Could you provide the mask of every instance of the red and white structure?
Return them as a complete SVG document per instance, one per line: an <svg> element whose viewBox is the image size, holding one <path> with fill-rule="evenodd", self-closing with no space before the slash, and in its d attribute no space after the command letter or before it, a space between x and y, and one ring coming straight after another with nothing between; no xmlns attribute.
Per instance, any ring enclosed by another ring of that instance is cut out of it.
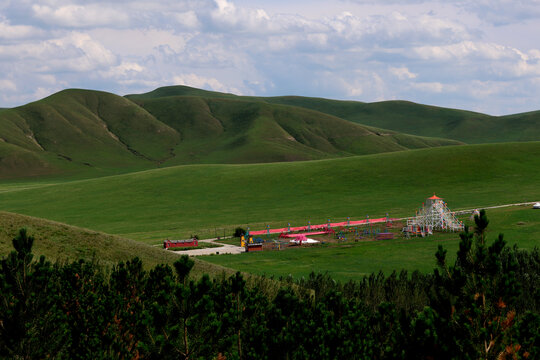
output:
<svg viewBox="0 0 540 360"><path fill-rule="evenodd" d="M444 231L462 231L464 228L463 222L457 219L455 215L447 206L443 199L434 195L431 197L426 199L426 201L418 211L415 217L407 221L407 226L403 228L403 232L409 235L419 235L424 236L432 234L433 230Z"/></svg>

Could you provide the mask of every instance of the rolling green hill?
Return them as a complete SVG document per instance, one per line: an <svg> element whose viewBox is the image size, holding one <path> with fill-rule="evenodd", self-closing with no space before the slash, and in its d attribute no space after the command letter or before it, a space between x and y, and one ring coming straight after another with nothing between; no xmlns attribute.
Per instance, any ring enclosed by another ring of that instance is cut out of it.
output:
<svg viewBox="0 0 540 360"><path fill-rule="evenodd" d="M540 111L504 116L494 116L468 111L430 106L404 101L388 101L372 103L366 103L355 101L345 101L295 96L267 97L240 97L232 95L200 90L182 86L172 86L155 90L145 94L127 96L133 100L156 99L161 97L182 96L199 96L209 98L232 98L302 107L331 115L357 123L413 135L451 139L471 144L480 143L523 141L535 141L540 140Z"/></svg>
<svg viewBox="0 0 540 360"><path fill-rule="evenodd" d="M179 164L200 163L247 163L307 160L397 151L426 147L461 144L457 141L413 136L361 125L330 115L299 107L269 103L254 99L241 98L228 94L213 93L185 87L159 88L152 93L126 98L109 93L86 90L65 90L39 101L16 108L0 110L0 179L54 175L59 176L74 175L90 177ZM167 96L172 93L181 95Z"/></svg>
<svg viewBox="0 0 540 360"><path fill-rule="evenodd" d="M176 156L164 164L207 163L248 163L308 160L406 150L410 149L459 144L458 142L442 139L426 138L401 134L396 132L363 126L332 116L310 110L288 106L268 104L264 102L232 99L185 96L176 96L134 100L160 121L177 130L181 137L180 143L175 149Z"/></svg>
<svg viewBox="0 0 540 360"><path fill-rule="evenodd" d="M5 178L46 174L78 172L85 170L95 173L104 172L118 172L117 168L132 169L146 168L151 164L158 164L171 156L171 150L178 140L178 135L174 130L162 123L127 99L108 93L84 90L66 90L34 103L0 112L0 178Z"/></svg>
<svg viewBox="0 0 540 360"><path fill-rule="evenodd" d="M387 211L392 217L411 216L424 199L435 192L446 199L451 209L466 208L540 200L540 142L444 147L316 161L243 165L197 165L179 166L87 180L29 186L13 184L0 185L0 206L2 210L46 218L151 243L167 237L183 237L195 234L205 237L220 234L224 227L227 235L238 225L261 229L268 223L272 226L283 226L287 223L305 225L309 219L313 223L344 219L348 216L355 219L384 216Z"/></svg>
<svg viewBox="0 0 540 360"><path fill-rule="evenodd" d="M177 96L194 96L208 98L220 98L239 99L244 97L231 94L205 90L181 85L176 86L167 86L161 87L149 92L141 94L130 94L125 97L133 100L147 100L166 97Z"/></svg>
<svg viewBox="0 0 540 360"><path fill-rule="evenodd" d="M528 113L497 117L474 112L430 106L404 101L387 101L375 103L365 103L346 101L340 101L312 98L290 97L267 98L267 102L293 105L307 108L334 115L357 123L385 128L404 133L422 136L441 137L461 141L469 144L520 141L536 141L540 139L540 111Z"/></svg>

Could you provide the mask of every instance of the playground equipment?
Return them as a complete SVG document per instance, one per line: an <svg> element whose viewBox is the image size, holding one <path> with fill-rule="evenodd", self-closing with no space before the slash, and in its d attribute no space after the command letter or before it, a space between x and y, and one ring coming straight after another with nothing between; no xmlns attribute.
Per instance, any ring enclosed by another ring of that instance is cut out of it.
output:
<svg viewBox="0 0 540 360"><path fill-rule="evenodd" d="M414 218L407 220L407 226L404 227L402 231L406 236L420 236L424 237L433 233L433 230L446 231L462 231L464 227L463 223L457 219L452 211L447 206L443 199L438 197L435 194L431 197L426 199L426 201L416 214Z"/></svg>
<svg viewBox="0 0 540 360"><path fill-rule="evenodd" d="M281 233L279 236L279 238L296 238L300 235L309 236L327 234L334 233L334 231L332 228L328 228L323 231L314 232L310 232L298 234L291 234Z"/></svg>
<svg viewBox="0 0 540 360"><path fill-rule="evenodd" d="M249 226L245 235L241 237L241 246L246 248L246 252L262 250L264 244L264 250L269 249L280 250L291 245L298 245L319 243L319 241L307 238L308 236L334 234L338 231L337 237L339 241L346 241L349 233L354 234L353 238L357 239L362 237L362 231L364 235L375 235L381 232L377 226L376 230L373 225L378 224L384 224L385 231L391 225L393 220L386 213L386 217L371 219L367 216L365 220L352 221L348 216L346 221L333 223L328 218L327 223L314 225L309 220L306 226L292 227L288 222L287 227L272 229L267 224L264 230L250 231ZM272 239L271 235L278 235L278 240ZM265 236L265 241L260 237L256 237L254 242L253 236ZM261 245L261 247L256 247L252 245Z"/></svg>
<svg viewBox="0 0 540 360"><path fill-rule="evenodd" d="M258 235L287 234L294 232L299 232L326 231L333 228L366 225L379 224L386 223L391 223L392 219L385 217L381 218L371 219L368 216L365 220L353 221L349 219L343 222L331 223L329 219L327 224L312 225L309 220L308 225L299 227L291 227L290 224L286 227L282 228L270 229L268 225L265 230L252 231L248 233L253 236Z"/></svg>
<svg viewBox="0 0 540 360"><path fill-rule="evenodd" d="M241 236L241 246L244 247L246 252L262 251L263 249L263 240L260 238L256 238L254 243L253 236L251 236L249 227L248 227L245 235Z"/></svg>
<svg viewBox="0 0 540 360"><path fill-rule="evenodd" d="M241 236L241 247L246 247L246 244L253 244L253 237L249 236L249 229L247 233L245 236ZM246 240L247 239L249 240Z"/></svg>
<svg viewBox="0 0 540 360"><path fill-rule="evenodd" d="M308 238L307 238L306 234L298 234L289 242L297 245L310 244L314 244L319 243L319 241Z"/></svg>

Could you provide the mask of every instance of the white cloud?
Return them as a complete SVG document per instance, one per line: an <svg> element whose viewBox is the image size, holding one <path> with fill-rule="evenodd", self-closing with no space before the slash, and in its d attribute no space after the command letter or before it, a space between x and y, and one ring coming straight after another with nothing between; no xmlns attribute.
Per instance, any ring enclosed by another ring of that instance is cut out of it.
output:
<svg viewBox="0 0 540 360"><path fill-rule="evenodd" d="M22 25L11 25L10 22L4 19L0 18L0 39L7 40L12 40L33 37L42 35L43 32L39 29L35 28L34 26Z"/></svg>
<svg viewBox="0 0 540 360"><path fill-rule="evenodd" d="M476 99L485 99L498 94L503 90L503 87L507 85L501 82L491 81L480 81L476 80L468 84L468 89L462 89L468 93L468 94Z"/></svg>
<svg viewBox="0 0 540 360"><path fill-rule="evenodd" d="M144 58L154 53L161 47L166 47L170 48L172 52L181 52L185 47L187 42L191 39L195 37L195 35L188 33L175 34L172 29L139 28L129 29L122 29L100 28L88 32L94 38L106 47L110 49L114 49L116 53L129 57Z"/></svg>
<svg viewBox="0 0 540 360"><path fill-rule="evenodd" d="M118 78L116 79L131 77L135 77L137 73L140 73L146 69L138 64L134 62L123 62L116 66L111 67L104 71L99 72L104 78Z"/></svg>
<svg viewBox="0 0 540 360"><path fill-rule="evenodd" d="M519 50L506 47L501 45L490 43L467 41L462 41L464 42L441 46L424 46L415 48L414 51L420 58L427 60L434 60L451 61L474 57L478 59L491 60L513 59L522 58L523 54Z"/></svg>
<svg viewBox="0 0 540 360"><path fill-rule="evenodd" d="M176 13L175 12L174 17L178 24L179 24L183 27L189 29L195 29L200 28L201 24L195 11L186 11L188 12L184 12Z"/></svg>
<svg viewBox="0 0 540 360"><path fill-rule="evenodd" d="M215 29L218 31L242 32L249 31L256 34L266 34L274 32L282 32L287 25L287 17L276 17L272 18L262 9L255 9L237 8L232 1L226 0L214 0L215 5L208 15L208 21L205 25L211 30ZM207 14L201 11L203 18Z"/></svg>
<svg viewBox="0 0 540 360"><path fill-rule="evenodd" d="M540 32L540 22L533 21L540 7L540 0L512 2L508 0L455 0L321 1L298 2L251 0L165 0L158 2L120 0L112 3L104 0L56 0L5 2L0 2L0 71L16 87L3 87L13 94L1 99L34 99L36 88L42 88L40 94L65 87L97 88L114 92L133 93L168 84L175 78L175 82L218 91L260 95L292 94L371 101L397 98L438 105L489 109L490 105L498 112L511 112L534 106L540 94L540 50L532 35Z"/></svg>
<svg viewBox="0 0 540 360"><path fill-rule="evenodd" d="M75 71L81 71L85 72L110 66L115 64L116 60L116 56L102 45L94 40L89 35L82 33L74 32L63 38L50 41L52 45L61 48L74 55L70 59L58 58L52 62L57 68L61 67Z"/></svg>
<svg viewBox="0 0 540 360"><path fill-rule="evenodd" d="M540 18L540 0L523 0L519 1L511 0L468 0L468 1L459 1L457 5L462 7L468 11L476 13L484 21L499 25L531 19L536 19Z"/></svg>
<svg viewBox="0 0 540 360"><path fill-rule="evenodd" d="M53 85L57 84L57 80L55 76L50 74L40 74L35 77L40 81L38 82L51 85Z"/></svg>
<svg viewBox="0 0 540 360"><path fill-rule="evenodd" d="M407 67L390 67L389 71L400 80L411 79L417 78L417 74L411 73Z"/></svg>
<svg viewBox="0 0 540 360"><path fill-rule="evenodd" d="M438 82L418 82L420 83L415 83L411 84L412 87L421 91L429 92L434 93L440 93L443 91L444 87L443 83Z"/></svg>
<svg viewBox="0 0 540 360"><path fill-rule="evenodd" d="M31 6L35 17L50 25L56 26L60 25L65 27L78 28L101 26L107 25L112 26L124 26L128 24L129 20L128 16L122 12L105 5L96 4L84 5L66 5L55 8L45 5L36 5Z"/></svg>
<svg viewBox="0 0 540 360"><path fill-rule="evenodd" d="M191 73L189 74L184 74L178 75L173 77L174 84L183 85L215 91L233 93L237 95L242 95L241 91L233 87L232 88L223 84L218 80L214 78L204 77Z"/></svg>
<svg viewBox="0 0 540 360"><path fill-rule="evenodd" d="M44 72L57 71L78 71L83 72L101 68L105 66L113 65L116 59L112 52L93 40L89 35L83 33L73 32L63 37L35 43L24 43L13 45L0 45L0 61L2 58L12 61L18 61L27 62L30 71Z"/></svg>
<svg viewBox="0 0 540 360"><path fill-rule="evenodd" d="M17 86L13 81L6 79L0 79L0 88L4 91L15 91L17 90Z"/></svg>

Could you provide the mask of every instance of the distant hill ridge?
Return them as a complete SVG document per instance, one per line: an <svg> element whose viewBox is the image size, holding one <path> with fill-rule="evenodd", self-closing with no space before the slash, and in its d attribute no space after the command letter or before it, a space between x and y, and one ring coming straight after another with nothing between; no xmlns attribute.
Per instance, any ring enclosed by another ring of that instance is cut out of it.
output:
<svg viewBox="0 0 540 360"><path fill-rule="evenodd" d="M273 104L280 104L306 108L338 117L347 120L362 124L414 135L451 139L471 144L481 143L525 141L540 141L540 111L531 112L501 116L492 116L476 112L418 104L408 101L386 101L370 103L297 96L257 97L245 97L197 89L184 86L168 86L143 94L125 96L133 100L154 99L159 97L186 96L220 97L257 100Z"/></svg>
<svg viewBox="0 0 540 360"><path fill-rule="evenodd" d="M19 178L48 175L94 176L182 164L205 163L255 163L321 159L461 144L465 142L521 141L538 139L540 112L498 118L459 110L437 108L405 102L366 103L297 97L246 97L197 89L184 86L162 87L148 93L123 97L100 91L75 89L65 90L38 101L12 109L0 109L0 178Z"/></svg>

